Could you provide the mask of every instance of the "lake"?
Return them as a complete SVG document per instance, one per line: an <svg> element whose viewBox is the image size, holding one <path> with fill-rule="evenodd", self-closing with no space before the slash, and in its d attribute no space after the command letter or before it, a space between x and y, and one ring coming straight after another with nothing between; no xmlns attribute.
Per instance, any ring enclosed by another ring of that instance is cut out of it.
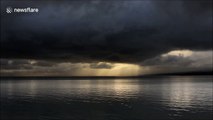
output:
<svg viewBox="0 0 213 120"><path fill-rule="evenodd" d="M45 79L33 79L25 80L1 79L1 104L0 108L1 116L1 120L212 120L213 94L212 76L162 76L156 77L133 78L123 79L77 79L61 80L57 79L53 80Z"/></svg>

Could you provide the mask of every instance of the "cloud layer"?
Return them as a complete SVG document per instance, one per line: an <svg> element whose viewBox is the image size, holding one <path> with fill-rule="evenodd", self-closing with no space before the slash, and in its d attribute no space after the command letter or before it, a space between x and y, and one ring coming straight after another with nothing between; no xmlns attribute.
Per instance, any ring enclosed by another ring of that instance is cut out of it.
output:
<svg viewBox="0 0 213 120"><path fill-rule="evenodd" d="M111 62L138 63L151 58L155 57L172 50L184 49L197 50L212 50L212 1L208 0L184 1L157 1L148 0L144 1L71 1L55 2L51 1L41 2L29 2L23 1L21 2L3 1L2 8L3 10L7 6L13 6L24 7L31 6L39 8L39 14L7 14L1 11L2 18L1 19L1 52L2 58L15 59L19 58L28 59L50 60L76 62L85 62L83 63L104 61Z"/></svg>

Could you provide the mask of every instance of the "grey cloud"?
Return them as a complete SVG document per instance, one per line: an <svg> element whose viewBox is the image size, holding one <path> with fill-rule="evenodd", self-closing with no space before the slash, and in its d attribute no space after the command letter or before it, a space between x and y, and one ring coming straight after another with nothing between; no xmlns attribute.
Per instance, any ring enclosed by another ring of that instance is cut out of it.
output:
<svg viewBox="0 0 213 120"><path fill-rule="evenodd" d="M24 2L25 4L10 1L10 5L25 6L30 5L40 7L40 13L29 15L27 14L13 15L0 12L3 16L1 24L2 26L1 35L1 52L2 58L19 58L45 60L57 60L73 62L93 62L104 61L115 62L138 63L147 59L152 58L166 52L177 49L206 50L212 50L212 1L208 0L184 1L153 1L148 1L79 1L47 2ZM2 9L9 4L7 2L3 2Z"/></svg>
<svg viewBox="0 0 213 120"><path fill-rule="evenodd" d="M180 71L188 71L205 70L212 70L213 63L212 62L212 51L199 52L193 51L191 55L187 56L179 55L163 55L159 56L149 59L146 60L141 63L142 66L148 68L153 69L151 70L155 71L159 69L158 73L159 72Z"/></svg>
<svg viewBox="0 0 213 120"><path fill-rule="evenodd" d="M88 63L73 63L69 62L53 61L36 60L20 59L0 59L0 64L1 68L0 73L2 76L79 76L83 75L87 76L92 75L96 75L96 73L98 70L105 69L109 69L115 67L111 64L107 63L94 63L94 62L90 64Z"/></svg>
<svg viewBox="0 0 213 120"><path fill-rule="evenodd" d="M97 69L110 69L114 67L113 64L107 63L91 63L90 66L90 68Z"/></svg>
<svg viewBox="0 0 213 120"><path fill-rule="evenodd" d="M33 67L28 65L31 63L27 60L12 60L4 59L0 59L0 63L1 69L8 70L12 69L11 70L26 69L32 69Z"/></svg>
<svg viewBox="0 0 213 120"><path fill-rule="evenodd" d="M188 58L186 58L182 56L177 56L171 55L169 56L164 56L166 57L158 56L151 59L145 60L142 64L142 66L185 66L185 67L190 65L195 61Z"/></svg>
<svg viewBox="0 0 213 120"><path fill-rule="evenodd" d="M0 59L0 65L2 70L20 70L18 69L25 70L32 70L36 67L52 67L60 63L50 61L38 60L40 61L35 60L25 59Z"/></svg>

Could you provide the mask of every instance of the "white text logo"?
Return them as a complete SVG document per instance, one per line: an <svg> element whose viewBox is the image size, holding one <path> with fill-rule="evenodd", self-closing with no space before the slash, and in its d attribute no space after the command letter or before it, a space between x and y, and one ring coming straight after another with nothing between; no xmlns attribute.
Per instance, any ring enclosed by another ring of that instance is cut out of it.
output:
<svg viewBox="0 0 213 120"><path fill-rule="evenodd" d="M32 12L38 13L39 11L39 9L37 8L25 7L27 8L17 8L7 7L6 9L6 13L13 13L11 12L18 13L34 13Z"/></svg>

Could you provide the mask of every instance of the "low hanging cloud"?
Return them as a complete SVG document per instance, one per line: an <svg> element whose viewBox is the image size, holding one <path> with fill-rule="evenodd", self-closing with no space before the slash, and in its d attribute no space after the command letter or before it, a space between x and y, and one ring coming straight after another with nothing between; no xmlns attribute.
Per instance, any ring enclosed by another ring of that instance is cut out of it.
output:
<svg viewBox="0 0 213 120"><path fill-rule="evenodd" d="M140 64L143 68L144 69L140 72L145 74L164 73L185 72L190 71L212 71L213 62L213 52L211 51L196 51L182 50L180 51L172 51L168 53L163 54L159 56L153 57L155 58L148 59L144 61Z"/></svg>
<svg viewBox="0 0 213 120"><path fill-rule="evenodd" d="M14 60L8 59L0 59L1 70L0 71L1 76L125 76L140 75L139 71L139 67L137 65L127 64L122 64L114 63L116 64L100 62L96 63L80 63L62 62L58 62L52 61L54 62L49 61L39 60L19 59L12 59Z"/></svg>
<svg viewBox="0 0 213 120"><path fill-rule="evenodd" d="M112 62L118 62L139 64L143 61L153 58L167 52L180 49L199 50L203 51L208 50L212 50L212 0L207 0L185 1L184 0L172 1L164 1L158 0L154 1L150 0L142 1L101 1L74 1L50 2L46 1L42 2L28 2L20 1L16 2L10 1L2 1L1 10L1 47L0 49L1 57L7 59L26 59L45 60L67 62L77 62L90 63L103 61ZM4 9L8 6L12 7L17 6L22 7L31 6L39 8L39 13L25 14L6 14ZM173 58L168 58L168 63L177 58L171 57ZM94 68L103 66L101 65L91 65Z"/></svg>
<svg viewBox="0 0 213 120"><path fill-rule="evenodd" d="M90 64L90 68L95 69L110 69L114 67L113 64L101 62L97 63L92 63Z"/></svg>
<svg viewBox="0 0 213 120"><path fill-rule="evenodd" d="M212 58L213 51L198 51L180 50L177 51L172 51L153 58L148 59L136 65L130 64L122 64L102 62L84 63L79 63L63 62L39 60L19 59L0 59L0 63L1 69L0 73L4 76L83 76L94 76L101 75L105 76L108 75L122 76L143 75L148 74L171 73L177 72L198 71L212 71L212 67L213 65L212 61L213 57Z"/></svg>
<svg viewBox="0 0 213 120"><path fill-rule="evenodd" d="M177 67L181 66L182 67L187 67L208 68L212 68L212 56L213 52L211 51L191 51L184 50L180 51L174 51L164 54L161 55L153 58L149 59L146 60L141 63L142 66L162 66Z"/></svg>

